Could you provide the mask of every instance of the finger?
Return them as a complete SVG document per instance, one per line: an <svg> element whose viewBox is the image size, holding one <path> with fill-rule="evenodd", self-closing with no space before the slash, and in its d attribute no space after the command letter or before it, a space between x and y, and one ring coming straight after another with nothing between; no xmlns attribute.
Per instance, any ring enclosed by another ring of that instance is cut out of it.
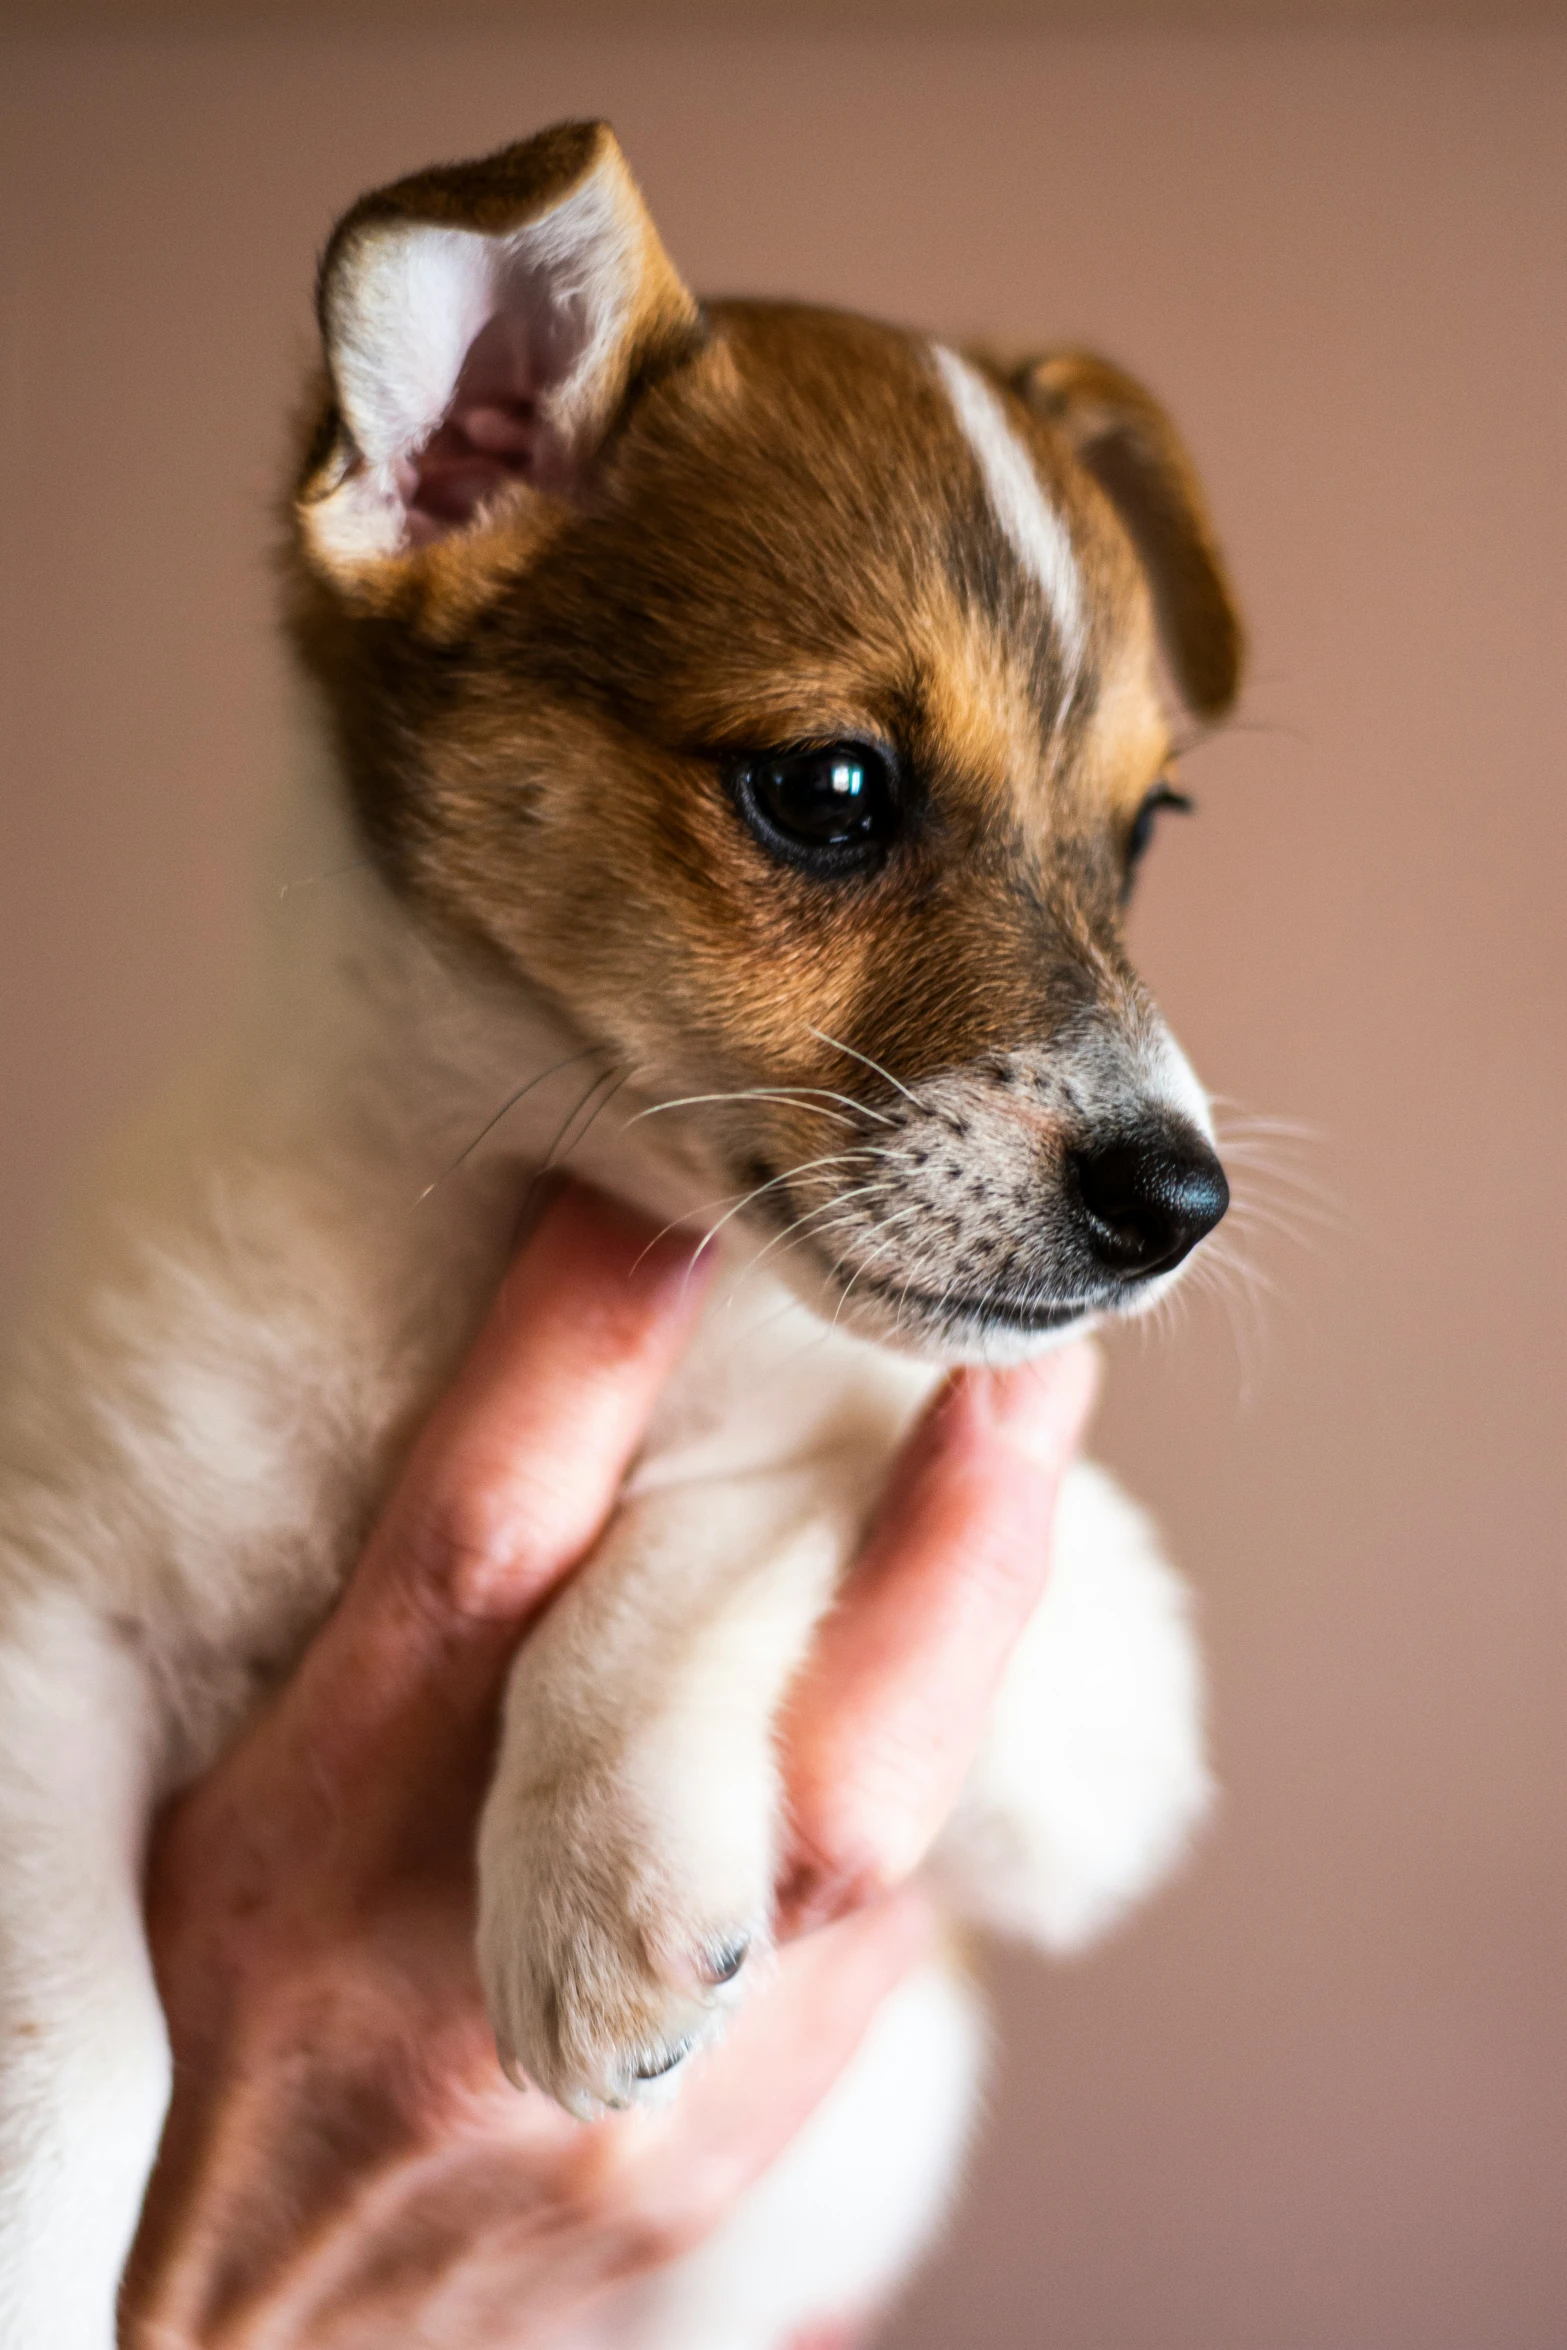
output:
<svg viewBox="0 0 1567 2350"><path fill-rule="evenodd" d="M522 1628L589 1549L611 1510L657 1398L689 1332L704 1287L689 1238L654 1234L639 1216L574 1187L551 1203L504 1278L491 1312L456 1380L419 1437L341 1605L313 1645L290 1689L296 1727L309 1731L317 1773L373 1757L394 1731L404 1747L444 1737L458 1723L483 1723Z"/></svg>
<svg viewBox="0 0 1567 2350"><path fill-rule="evenodd" d="M790 1794L791 1856L779 1897L784 1930L802 1930L901 1880L918 1865L955 1802L1012 1646L1040 1598L1048 1567L1052 1521L1060 1480L1080 1437L1098 1385L1097 1356L1076 1345L1039 1363L1004 1373L962 1372L947 1385L905 1449L877 1524L791 1698L785 1734L785 1775Z"/></svg>

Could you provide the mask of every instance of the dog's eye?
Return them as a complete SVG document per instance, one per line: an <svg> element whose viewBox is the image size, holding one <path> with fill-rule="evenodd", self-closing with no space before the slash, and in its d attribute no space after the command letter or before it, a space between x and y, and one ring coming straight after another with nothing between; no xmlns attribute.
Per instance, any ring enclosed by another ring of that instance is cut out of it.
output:
<svg viewBox="0 0 1567 2350"><path fill-rule="evenodd" d="M1127 835L1123 851L1123 895L1129 894L1139 864L1151 841L1157 816L1161 810L1173 810L1180 813L1193 813L1195 804L1190 798L1161 780L1145 796L1137 810Z"/></svg>
<svg viewBox="0 0 1567 2350"><path fill-rule="evenodd" d="M859 869L891 838L897 819L894 775L888 755L874 746L850 741L817 746L800 746L767 752L745 762L736 774L736 794L742 813L763 844L790 861L827 875Z"/></svg>

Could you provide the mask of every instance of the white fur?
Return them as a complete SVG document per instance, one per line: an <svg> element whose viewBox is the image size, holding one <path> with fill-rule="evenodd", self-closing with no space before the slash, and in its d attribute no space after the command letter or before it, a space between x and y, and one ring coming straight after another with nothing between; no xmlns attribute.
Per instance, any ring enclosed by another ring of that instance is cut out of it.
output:
<svg viewBox="0 0 1567 2350"><path fill-rule="evenodd" d="M421 449L449 413L466 355L490 320L502 315L511 329L516 371L515 397L532 399L551 431L569 447L607 379L630 309L636 241L623 187L606 163L540 218L506 235L398 221L360 232L351 261L333 273L327 295L334 375L346 425L363 463L311 510L310 524L320 543L348 562L393 553L404 544L406 518L398 465ZM550 355L551 334L566 328L566 356L558 364Z"/></svg>
<svg viewBox="0 0 1567 2350"><path fill-rule="evenodd" d="M113 1153L77 1212L20 1346L3 1429L0 1510L0 2341L19 2350L111 2350L113 2289L159 2122L167 2059L137 1921L143 1822L156 1795L204 1768L302 1647L337 1591L410 1427L448 1376L495 1286L526 1185L583 1073L567 1069L523 1098L471 1157L459 1156L510 1093L577 1047L543 1012L425 945L347 838L328 777L292 871L321 879L274 906L268 948L230 1038ZM501 2039L578 2109L635 2093L638 2059L711 2032L742 1987L711 1992L673 1963L705 1938L764 1933L777 1801L767 1723L932 1373L820 1322L735 1257L664 1405L630 1496L597 1557L521 1654L483 1837L483 1963ZM1196 1671L1178 1591L1141 1521L1096 1473L1071 1484L1051 1592L1020 1649L942 1871L974 1913L1062 1946L1080 1941L1162 1872L1202 1807ZM723 2236L647 2295L640 2345L768 2350L789 2313L829 2316L878 2298L942 2200L972 2073L972 2024L928 1984L895 2001L848 2080ZM581 1171L663 1216L691 1212L692 1176L659 1157L655 1126L604 1118L583 1142ZM544 2023L544 1983L560 1993L560 2028Z"/></svg>
<svg viewBox="0 0 1567 2350"><path fill-rule="evenodd" d="M933 358L954 411L977 461L999 524L1022 565L1042 590L1057 630L1067 677L1076 677L1084 647L1083 603L1075 554L1066 524L1047 500L1031 455L1010 426L1000 399L978 370L945 345L932 345Z"/></svg>
<svg viewBox="0 0 1567 2350"><path fill-rule="evenodd" d="M1101 1469L1086 1463L1067 1479L1058 1505L1049 1585L1011 1661L991 1718L985 1748L934 1858L941 1881L965 1915L1054 1951L1075 1952L1102 1932L1177 1859L1209 1808L1213 1788L1193 1723L1200 1718L1202 1693L1185 1589L1161 1557L1152 1525Z"/></svg>
<svg viewBox="0 0 1567 2350"><path fill-rule="evenodd" d="M1151 1103L1163 1102L1188 1121L1212 1144L1216 1140L1208 1096L1184 1051L1161 1020L1148 1057L1147 1088Z"/></svg>
<svg viewBox="0 0 1567 2350"><path fill-rule="evenodd" d="M128 1656L66 1592L28 1601L12 1590L0 1624L0 2029L0 2343L21 2350L113 2343L115 2292L157 2142L168 2091L168 2045L142 1933L139 1882L148 1788L147 1689Z"/></svg>
<svg viewBox="0 0 1567 2350"><path fill-rule="evenodd" d="M447 412L466 354L496 309L500 239L467 230L399 223L364 237L362 255L336 305L334 367L345 416L360 452L371 466L381 466L422 445Z"/></svg>

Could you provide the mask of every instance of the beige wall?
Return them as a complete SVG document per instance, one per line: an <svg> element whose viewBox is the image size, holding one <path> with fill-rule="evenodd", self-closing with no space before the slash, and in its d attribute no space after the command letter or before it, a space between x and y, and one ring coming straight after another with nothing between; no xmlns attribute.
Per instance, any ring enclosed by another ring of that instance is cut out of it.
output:
<svg viewBox="0 0 1567 2350"><path fill-rule="evenodd" d="M281 34L18 50L0 64L8 321L0 981L0 1278L15 1281L70 1153L198 1025L233 956L247 843L279 752L264 543L281 414L307 343L310 259L335 208L367 181L588 109L619 124L677 256L704 287L799 292L957 330L1099 342L1167 390L1210 477L1255 629L1256 673L1243 722L1190 763L1201 818L1163 833L1137 919L1145 961L1206 1077L1223 1094L1321 1129L1301 1165L1337 1210L1298 1247L1258 1207L1244 1244L1276 1289L1255 1314L1201 1300L1172 1332L1118 1345L1102 1444L1159 1509L1202 1594L1226 1805L1190 1877L1105 1954L1063 1973L1006 1963L995 2117L960 2227L895 2331L909 2350L1559 2350L1566 2341L1562 1530L1564 653L1567 45L1559 36L1131 35L851 43Z"/></svg>

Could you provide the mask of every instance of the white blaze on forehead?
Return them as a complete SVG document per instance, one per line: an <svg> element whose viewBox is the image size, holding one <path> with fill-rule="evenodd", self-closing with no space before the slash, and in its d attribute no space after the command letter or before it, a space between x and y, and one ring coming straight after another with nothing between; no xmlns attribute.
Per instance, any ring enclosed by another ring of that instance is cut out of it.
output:
<svg viewBox="0 0 1567 2350"><path fill-rule="evenodd" d="M948 347L932 345L934 360L960 425L978 463L999 525L1026 571L1042 589L1059 635L1068 680L1073 679L1081 661L1084 633L1081 589L1074 552L1065 523L1046 497L1030 454L1013 430L1001 402L981 373Z"/></svg>

